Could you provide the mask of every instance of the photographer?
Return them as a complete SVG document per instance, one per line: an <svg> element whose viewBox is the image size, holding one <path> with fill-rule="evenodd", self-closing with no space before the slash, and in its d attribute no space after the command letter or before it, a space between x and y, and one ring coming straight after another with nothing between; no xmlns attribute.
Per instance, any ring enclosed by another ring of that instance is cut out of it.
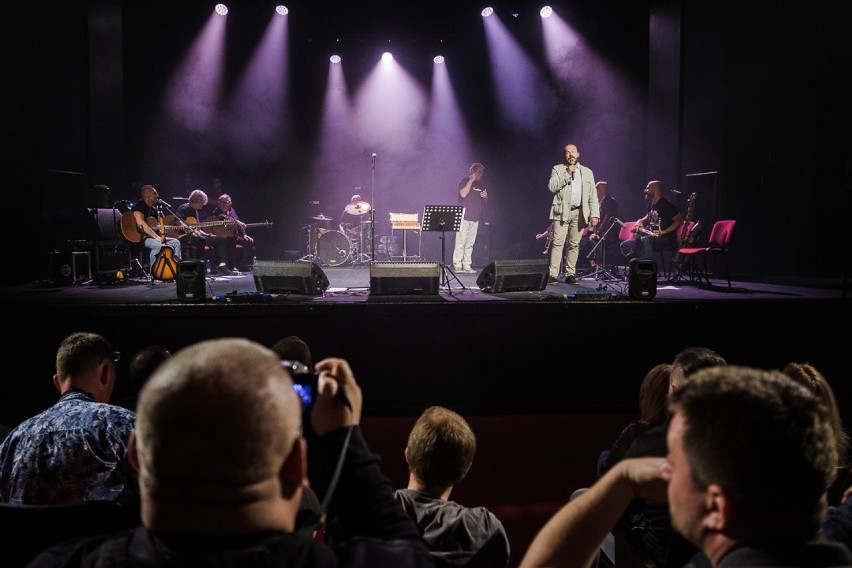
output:
<svg viewBox="0 0 852 568"><path fill-rule="evenodd" d="M380 471L378 458L369 451L358 426L362 405L362 393L346 360L326 358L314 366L319 373L318 394L310 410L310 423L318 439L318 449L330 465L341 463L339 482L329 504L339 523L339 541L330 546L314 539L308 531L295 532L297 512L307 480L307 446L302 434L302 407L289 372L271 350L243 337L207 340L181 350L159 368L140 394L136 431L130 441L130 459L140 470L142 525L111 536L68 542L53 547L38 557L33 566L82 566L111 565L344 567L349 566L433 566L414 524L395 502L391 483Z"/></svg>

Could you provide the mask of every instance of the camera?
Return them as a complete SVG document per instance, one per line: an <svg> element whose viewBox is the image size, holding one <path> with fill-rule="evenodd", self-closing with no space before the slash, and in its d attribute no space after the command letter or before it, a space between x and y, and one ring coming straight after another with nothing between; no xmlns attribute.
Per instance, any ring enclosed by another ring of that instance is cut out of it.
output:
<svg viewBox="0 0 852 568"><path fill-rule="evenodd" d="M292 360L281 360L281 366L289 370L292 377L294 390L299 395L303 408L308 408L312 406L318 393L318 383L319 373L312 371L306 365L298 361Z"/></svg>

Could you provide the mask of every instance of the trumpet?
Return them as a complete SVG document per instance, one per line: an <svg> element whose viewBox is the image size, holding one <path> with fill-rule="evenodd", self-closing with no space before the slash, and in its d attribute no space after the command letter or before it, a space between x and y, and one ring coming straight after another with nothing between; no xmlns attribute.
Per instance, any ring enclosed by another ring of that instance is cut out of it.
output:
<svg viewBox="0 0 852 568"><path fill-rule="evenodd" d="M549 252L550 246L553 240L553 226L552 224L546 228L545 231L536 235L536 240L540 240L546 237L546 245L544 250L542 254L546 254Z"/></svg>

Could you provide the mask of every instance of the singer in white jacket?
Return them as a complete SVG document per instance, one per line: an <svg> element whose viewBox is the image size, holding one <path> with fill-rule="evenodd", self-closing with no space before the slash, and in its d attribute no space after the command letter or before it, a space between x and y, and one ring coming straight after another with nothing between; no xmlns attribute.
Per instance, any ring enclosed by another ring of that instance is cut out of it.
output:
<svg viewBox="0 0 852 568"><path fill-rule="evenodd" d="M600 217L598 200L593 171L579 163L580 152L575 144L569 144L564 147L564 162L553 166L547 188L554 195L549 218L553 221L553 244L550 255L549 274L548 284L557 283L564 249L565 249L565 283L576 284L576 266L579 253L579 245L583 229L587 226L596 227Z"/></svg>

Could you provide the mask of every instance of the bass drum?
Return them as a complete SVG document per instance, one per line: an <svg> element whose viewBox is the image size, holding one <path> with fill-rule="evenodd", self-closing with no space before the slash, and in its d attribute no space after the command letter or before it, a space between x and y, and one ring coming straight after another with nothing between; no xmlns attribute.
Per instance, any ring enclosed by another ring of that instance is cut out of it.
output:
<svg viewBox="0 0 852 568"><path fill-rule="evenodd" d="M352 243L344 234L339 231L327 231L319 236L317 243L317 253L323 265L329 266L333 267L343 265L349 260L352 253Z"/></svg>

